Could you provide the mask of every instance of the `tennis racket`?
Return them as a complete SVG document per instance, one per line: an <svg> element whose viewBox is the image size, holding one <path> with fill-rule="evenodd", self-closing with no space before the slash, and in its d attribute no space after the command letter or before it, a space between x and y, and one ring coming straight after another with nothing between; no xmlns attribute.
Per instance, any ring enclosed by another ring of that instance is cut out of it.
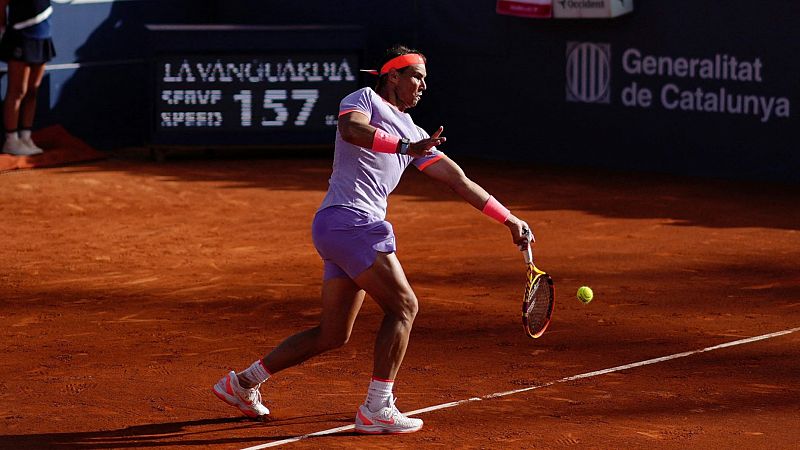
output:
<svg viewBox="0 0 800 450"><path fill-rule="evenodd" d="M551 276L537 268L534 263L533 252L529 242L521 247L527 267L527 279L522 306L522 319L524 330L530 338L538 338L544 333L550 323L554 305L554 286ZM525 229L526 234L530 234L529 230Z"/></svg>

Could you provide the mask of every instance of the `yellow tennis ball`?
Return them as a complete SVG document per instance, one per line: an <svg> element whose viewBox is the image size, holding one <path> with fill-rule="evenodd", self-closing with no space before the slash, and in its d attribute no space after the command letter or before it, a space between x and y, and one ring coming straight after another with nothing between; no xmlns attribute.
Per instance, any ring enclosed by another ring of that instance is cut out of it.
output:
<svg viewBox="0 0 800 450"><path fill-rule="evenodd" d="M591 288L587 286L583 286L578 289L577 293L577 297L582 303L587 304L592 301L593 297L593 292Z"/></svg>

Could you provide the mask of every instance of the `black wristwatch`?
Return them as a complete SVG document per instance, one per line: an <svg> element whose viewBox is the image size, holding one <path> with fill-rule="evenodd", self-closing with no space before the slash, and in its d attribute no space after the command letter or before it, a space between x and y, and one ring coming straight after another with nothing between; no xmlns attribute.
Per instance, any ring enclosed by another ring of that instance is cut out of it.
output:
<svg viewBox="0 0 800 450"><path fill-rule="evenodd" d="M405 156L408 152L410 145L410 140L405 138L401 138L399 142L398 151L396 152Z"/></svg>

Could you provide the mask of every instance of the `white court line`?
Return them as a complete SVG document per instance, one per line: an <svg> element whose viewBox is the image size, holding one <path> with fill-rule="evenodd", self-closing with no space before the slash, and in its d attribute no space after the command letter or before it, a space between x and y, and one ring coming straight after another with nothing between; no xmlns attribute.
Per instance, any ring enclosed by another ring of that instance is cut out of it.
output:
<svg viewBox="0 0 800 450"><path fill-rule="evenodd" d="M452 408L467 403L507 396L550 386L555 384L587 378L658 363L702 353L777 337L800 331L800 327L790 329L729 342L701 349L679 353L614 367L571 376L539 385L503 392L486 395L432 406L404 413L409 416L421 414L442 409ZM246 448L241 450L256 450L283 445L312 437L327 435L354 429L354 425L348 425L267 443Z"/></svg>

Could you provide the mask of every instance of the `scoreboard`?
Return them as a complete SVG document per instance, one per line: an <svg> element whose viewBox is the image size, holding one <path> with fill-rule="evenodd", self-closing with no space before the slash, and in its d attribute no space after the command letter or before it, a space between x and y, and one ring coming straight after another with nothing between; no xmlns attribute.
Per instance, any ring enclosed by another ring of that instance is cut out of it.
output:
<svg viewBox="0 0 800 450"><path fill-rule="evenodd" d="M276 49L263 44L263 29L235 29L234 37L244 31L257 31L246 44L222 49L212 42L206 49L202 43L207 33L201 33L189 48L168 49L156 52L151 59L151 77L150 101L152 114L150 140L153 145L186 145L223 146L249 145L264 146L302 145L333 145L339 103L343 97L359 88L360 49L335 47L325 48L329 41L312 39L319 36L318 29L307 30L299 36L294 29L269 29L271 38L265 42L275 44L277 32L287 43ZM287 51L288 44L299 48ZM211 28L219 34L226 30Z"/></svg>
<svg viewBox="0 0 800 450"><path fill-rule="evenodd" d="M246 133L261 133L271 130L322 131L335 127L339 101L357 88L357 57L347 54L318 54L302 55L280 54L276 55L215 55L162 57L157 59L158 75L155 94L156 129L160 133L212 130L236 131Z"/></svg>

